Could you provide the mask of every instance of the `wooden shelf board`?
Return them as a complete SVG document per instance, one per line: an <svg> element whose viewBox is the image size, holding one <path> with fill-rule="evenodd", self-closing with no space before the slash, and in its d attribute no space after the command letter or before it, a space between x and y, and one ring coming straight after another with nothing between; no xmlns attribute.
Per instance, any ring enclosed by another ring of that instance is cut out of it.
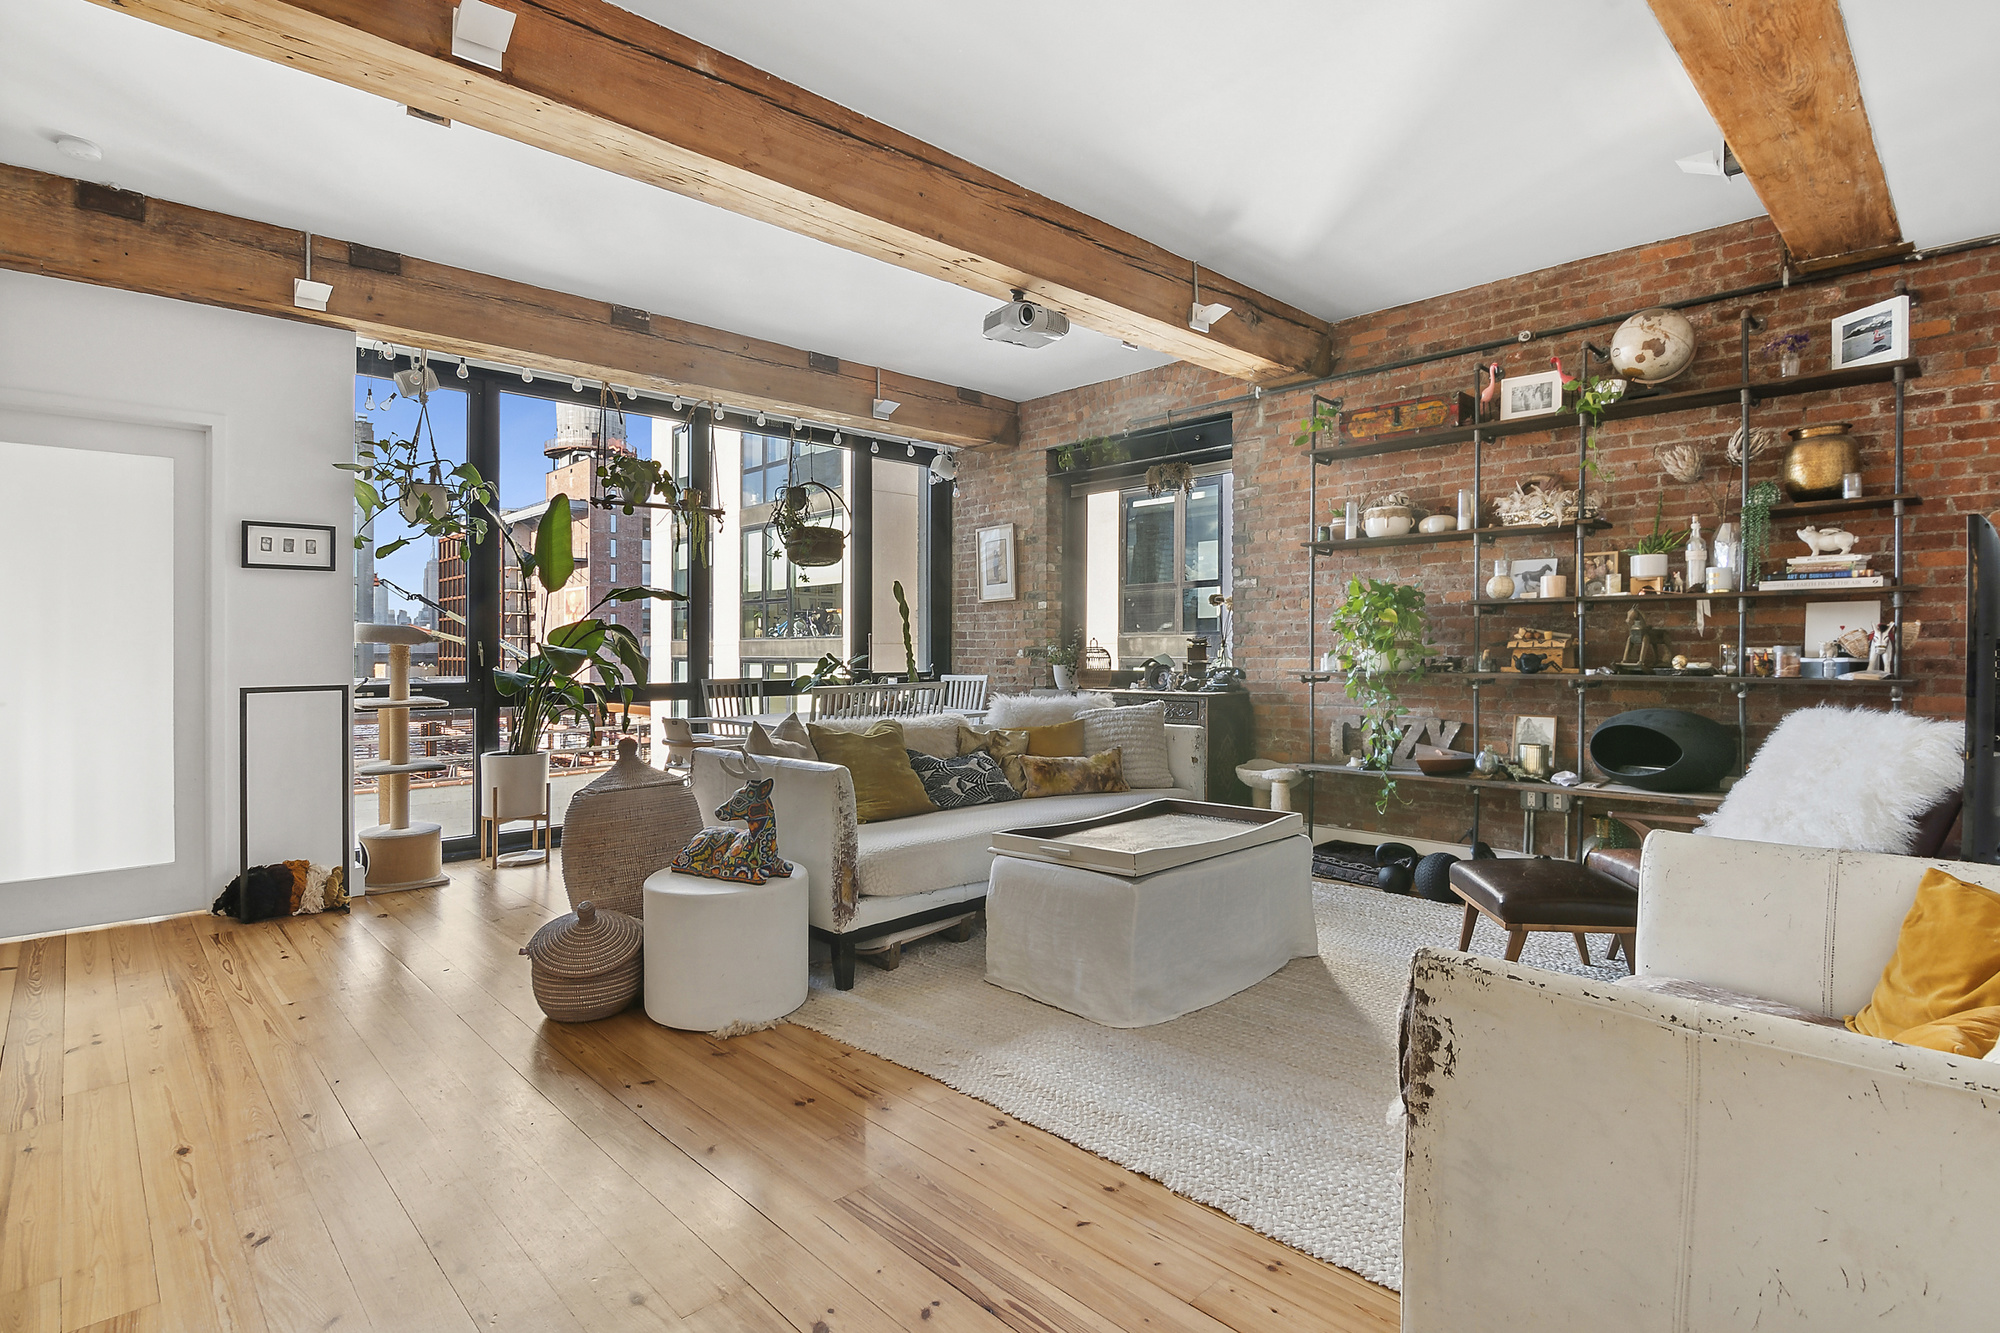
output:
<svg viewBox="0 0 2000 1333"><path fill-rule="evenodd" d="M1467 540L1477 536L1484 542L1530 536L1573 535L1578 525L1564 524L1556 526L1522 525L1492 526L1471 530L1456 530L1430 534L1412 533L1397 537L1304 542L1300 544L1317 555L1334 555L1377 548ZM1607 521L1594 518L1582 526L1587 533L1603 531L1611 526Z"/></svg>
<svg viewBox="0 0 2000 1333"><path fill-rule="evenodd" d="M1913 687L1919 683L1913 678L1892 678L1857 680L1850 677L1746 677L1711 674L1661 675L1637 674L1585 675L1573 671L1532 673L1432 672L1423 677L1423 684L1460 681L1480 683L1560 682L1574 688L1602 688L1623 685L1744 685L1752 688L1793 687ZM1338 673L1300 672L1297 677L1304 683L1344 683L1345 677Z"/></svg>
<svg viewBox="0 0 2000 1333"><path fill-rule="evenodd" d="M1653 792L1617 784L1594 787L1563 787L1553 784L1477 777L1428 775L1414 769L1395 769L1386 774L1396 781L1491 790L1567 792L1581 799L1674 805L1712 809L1722 803L1725 792L1697 792L1691 793ZM1385 774L1380 770L1321 763L1298 763L1291 766L1309 774L1346 775L1379 781Z"/></svg>
<svg viewBox="0 0 2000 1333"><path fill-rule="evenodd" d="M1913 359L1775 380L1732 384L1713 388L1633 396L1613 404L1602 414L1605 422L1737 404L1745 387L1755 401L1892 381L1896 370L1901 367L1907 380L1921 376L1917 361ZM1580 419L1575 413L1556 413L1541 417L1480 423L1352 446L1315 449L1312 456L1317 465L1389 453L1451 445L1470 441L1476 431L1487 437L1571 427Z"/></svg>
<svg viewBox="0 0 2000 1333"><path fill-rule="evenodd" d="M1736 600L1825 599L1851 600L1884 596L1901 590L1902 585L1886 584L1878 587L1835 589L1754 591L1718 593L1679 593L1551 598L1526 598L1501 601L1480 599L1472 603L1476 613L1493 614L1541 605L1573 605L1580 600L1591 606L1621 605L1708 600L1727 604Z"/></svg>
<svg viewBox="0 0 2000 1333"><path fill-rule="evenodd" d="M1769 512L1773 518L1786 518L1890 508L1899 499L1908 507L1920 506L1923 502L1921 495L1906 492L1901 494L1869 496L1851 499L1834 499L1773 505Z"/></svg>

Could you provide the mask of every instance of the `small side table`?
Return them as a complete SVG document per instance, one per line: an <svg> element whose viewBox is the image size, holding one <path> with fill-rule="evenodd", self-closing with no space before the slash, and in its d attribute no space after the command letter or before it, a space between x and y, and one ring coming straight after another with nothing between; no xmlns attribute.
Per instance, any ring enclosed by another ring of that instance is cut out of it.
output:
<svg viewBox="0 0 2000 1333"><path fill-rule="evenodd" d="M808 876L805 867L795 861L792 876L751 885L661 870L646 878L643 888L645 1008L652 1021L676 1029L712 1032L739 1025L761 1025L777 1020L803 1004L808 992Z"/></svg>

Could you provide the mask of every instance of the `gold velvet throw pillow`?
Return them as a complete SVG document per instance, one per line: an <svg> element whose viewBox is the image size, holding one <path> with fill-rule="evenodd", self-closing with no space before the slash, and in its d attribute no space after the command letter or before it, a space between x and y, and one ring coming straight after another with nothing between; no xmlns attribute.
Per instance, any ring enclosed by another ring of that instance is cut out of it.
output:
<svg viewBox="0 0 2000 1333"><path fill-rule="evenodd" d="M1851 1031L1892 1040L1903 1040L1907 1031L1973 1010L2000 1005L2000 895L1935 868L1926 871L1903 924L1896 949L1868 1005L1845 1022Z"/></svg>
<svg viewBox="0 0 2000 1333"><path fill-rule="evenodd" d="M1021 757L1027 754L1030 740L1027 729L1000 729L981 731L962 725L958 728L958 752L960 756L983 753L994 759L1000 766L1009 783L1017 793L1025 793L1026 779L1021 764Z"/></svg>
<svg viewBox="0 0 2000 1333"><path fill-rule="evenodd" d="M900 723L886 719L862 733L839 731L817 725L807 726L812 745L820 761L848 768L855 791L858 823L871 823L930 812L937 809L910 763Z"/></svg>
<svg viewBox="0 0 2000 1333"><path fill-rule="evenodd" d="M1080 719L1071 722L1027 728L1028 744L1027 754L1040 757L1085 757L1085 723Z"/></svg>
<svg viewBox="0 0 2000 1333"><path fill-rule="evenodd" d="M1032 798L1082 794L1122 792L1130 790L1122 776L1122 758L1120 749L1114 748L1090 757L1043 757L1028 755L1020 759L1026 778L1025 797Z"/></svg>
<svg viewBox="0 0 2000 1333"><path fill-rule="evenodd" d="M2000 1007L1988 1006L1960 1013L1906 1030L1894 1037L1898 1043L1919 1046L1972 1058L1984 1058L2000 1040Z"/></svg>

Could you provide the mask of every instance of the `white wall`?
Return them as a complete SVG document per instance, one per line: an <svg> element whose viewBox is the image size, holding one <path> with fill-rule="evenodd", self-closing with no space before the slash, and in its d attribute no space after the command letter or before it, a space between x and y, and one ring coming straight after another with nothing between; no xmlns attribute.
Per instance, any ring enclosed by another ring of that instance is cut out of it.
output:
<svg viewBox="0 0 2000 1333"><path fill-rule="evenodd" d="M206 445L205 572L206 643L190 667L204 683L199 789L178 793L206 808L190 849L200 874L177 879L167 868L137 870L108 887L43 880L0 886L0 937L204 909L236 870L238 851L238 689L244 685L341 684L352 670L351 479L330 465L353 458L354 339L345 332L12 272L0 272L0 413L31 429L35 418L63 417L73 432L100 422L194 431ZM241 569L240 524L245 518L333 525L338 535L333 573ZM330 801L257 801L252 860L299 854L326 861L337 854L338 805ZM328 710L274 708L254 715L253 736L270 756L296 756L303 791L338 790L323 770L337 763ZM118 626L92 623L88 606L78 606L71 623L33 631L7 623L8 651L118 654ZM91 496L35 496L44 503L71 506L87 521ZM0 810L0 837L14 812Z"/></svg>

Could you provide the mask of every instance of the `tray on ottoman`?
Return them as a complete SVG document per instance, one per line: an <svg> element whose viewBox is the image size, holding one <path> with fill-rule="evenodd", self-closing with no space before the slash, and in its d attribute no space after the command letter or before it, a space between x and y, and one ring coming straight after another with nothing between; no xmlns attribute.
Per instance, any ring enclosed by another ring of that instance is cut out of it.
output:
<svg viewBox="0 0 2000 1333"><path fill-rule="evenodd" d="M1297 812L1250 808L1178 799L1163 799L1088 819L1002 831L992 835L991 850L997 854L1067 866L1127 878L1138 878L1172 868L1282 840L1304 832L1302 816Z"/></svg>

